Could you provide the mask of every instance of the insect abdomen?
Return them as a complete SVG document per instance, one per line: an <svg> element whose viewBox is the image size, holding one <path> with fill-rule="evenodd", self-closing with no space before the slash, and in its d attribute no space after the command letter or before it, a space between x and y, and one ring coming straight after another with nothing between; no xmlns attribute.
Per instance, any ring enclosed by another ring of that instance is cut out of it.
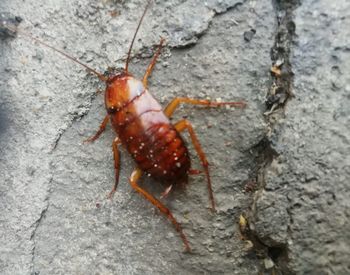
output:
<svg viewBox="0 0 350 275"><path fill-rule="evenodd" d="M150 127L142 136L141 140L143 140L144 148L139 154L133 155L140 168L148 175L158 179L175 181L185 178L190 167L190 162L187 149L181 137L171 124L160 123L162 124L156 124ZM129 147L134 147L131 143Z"/></svg>

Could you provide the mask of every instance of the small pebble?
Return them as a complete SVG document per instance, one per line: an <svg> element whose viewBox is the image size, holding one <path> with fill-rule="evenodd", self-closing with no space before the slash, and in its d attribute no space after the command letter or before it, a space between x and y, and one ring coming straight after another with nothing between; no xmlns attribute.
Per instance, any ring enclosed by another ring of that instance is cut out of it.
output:
<svg viewBox="0 0 350 275"><path fill-rule="evenodd" d="M264 258L264 265L266 270L267 268L267 270L272 268L273 266L274 268L274 263L270 258L266 258L265 260Z"/></svg>
<svg viewBox="0 0 350 275"><path fill-rule="evenodd" d="M244 40L248 42L250 42L255 34L256 32L256 30L255 29L251 29L251 30L244 32L243 37L244 35Z"/></svg>

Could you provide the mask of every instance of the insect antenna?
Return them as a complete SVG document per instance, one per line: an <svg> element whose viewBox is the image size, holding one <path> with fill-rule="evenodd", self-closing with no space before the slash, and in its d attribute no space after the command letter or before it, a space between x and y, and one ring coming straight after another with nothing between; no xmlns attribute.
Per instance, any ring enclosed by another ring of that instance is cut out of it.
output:
<svg viewBox="0 0 350 275"><path fill-rule="evenodd" d="M148 0L147 4L142 15L140 19L134 35L130 46L129 49L127 58L125 68L125 72L128 72L128 67L131 56L131 51L137 34L142 22L145 15L151 3L151 0Z"/></svg>
<svg viewBox="0 0 350 275"><path fill-rule="evenodd" d="M60 54L70 60L82 66L90 72L96 75L102 81L106 81L107 79L104 75L91 68L85 64L81 62L76 58L73 57L69 55L63 51L52 46L43 41L38 39L27 33L15 27L10 26L3 22L0 22L0 27L2 27L14 33L17 33L30 39Z"/></svg>

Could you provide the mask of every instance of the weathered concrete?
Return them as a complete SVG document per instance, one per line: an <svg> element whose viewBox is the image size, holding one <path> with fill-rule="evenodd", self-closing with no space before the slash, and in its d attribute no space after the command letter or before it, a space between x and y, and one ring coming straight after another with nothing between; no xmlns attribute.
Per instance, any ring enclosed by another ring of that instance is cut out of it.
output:
<svg viewBox="0 0 350 275"><path fill-rule="evenodd" d="M294 38L295 45L292 49L290 62L294 76L292 91L294 95L285 108L269 116L273 130L270 139L274 157L272 162L265 168L264 187L256 196L254 230L260 240L270 247L268 251L286 274L349 274L350 242L350 185L350 145L349 114L350 106L349 95L350 89L349 28L344 27L350 25L350 2L345 1L303 1L301 5L292 5L290 10L295 16L289 23L294 23L296 31Z"/></svg>

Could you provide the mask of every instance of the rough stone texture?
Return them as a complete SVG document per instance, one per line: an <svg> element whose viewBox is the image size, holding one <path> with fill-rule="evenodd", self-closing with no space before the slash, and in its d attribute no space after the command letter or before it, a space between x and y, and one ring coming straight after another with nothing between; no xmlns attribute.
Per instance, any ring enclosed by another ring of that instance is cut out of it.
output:
<svg viewBox="0 0 350 275"><path fill-rule="evenodd" d="M350 187L350 143L349 116L350 112L349 83L350 61L349 28L344 27L350 25L350 2L344 1L305 1L295 10L296 42L292 51L291 64L294 75L293 91L294 95L285 108L284 117L277 120L271 138L271 145L278 155L266 169L264 190L257 197L255 231L261 241L274 249L274 258L282 267L285 274L350 274L350 242Z"/></svg>
<svg viewBox="0 0 350 275"><path fill-rule="evenodd" d="M255 274L259 268L254 253L244 251L237 225L238 216L250 205L249 195L242 191L245 182L252 174L256 165L250 149L264 137L267 128L262 113L264 97L269 80L269 52L273 42L274 20L272 3L259 3L255 1L175 1L159 1L149 10L133 51L135 57L130 67L136 76L142 76L161 34L167 38L168 44L150 81L150 90L164 105L176 96L186 96L227 100L245 99L250 105L245 111L226 108L211 110L185 106L176 112L174 121L185 115L192 121L210 162L218 213L214 215L210 212L205 178L200 175L192 178L187 189L177 191L164 201L182 224L193 249L193 254L184 254L181 240L171 224L146 201L132 190L127 181L134 163L122 149L122 167L118 191L111 202L106 196L114 181L113 162L110 144L116 135L110 129L94 144L82 145L83 139L94 133L105 114L102 95L95 96L96 88L103 88L93 76L87 74L85 70L55 53L20 37L1 40L1 91L0 96L1 133L0 137L1 219L0 269L2 274L183 274L211 272L233 274ZM137 22L142 12L145 1L67 1L11 1L0 2L0 10L23 17L21 28L67 52L103 72L108 66L122 66ZM145 179L142 185L158 197L162 189L154 181ZM256 30L255 36L249 43L244 40L243 33L252 28ZM201 167L192 148L194 167Z"/></svg>

